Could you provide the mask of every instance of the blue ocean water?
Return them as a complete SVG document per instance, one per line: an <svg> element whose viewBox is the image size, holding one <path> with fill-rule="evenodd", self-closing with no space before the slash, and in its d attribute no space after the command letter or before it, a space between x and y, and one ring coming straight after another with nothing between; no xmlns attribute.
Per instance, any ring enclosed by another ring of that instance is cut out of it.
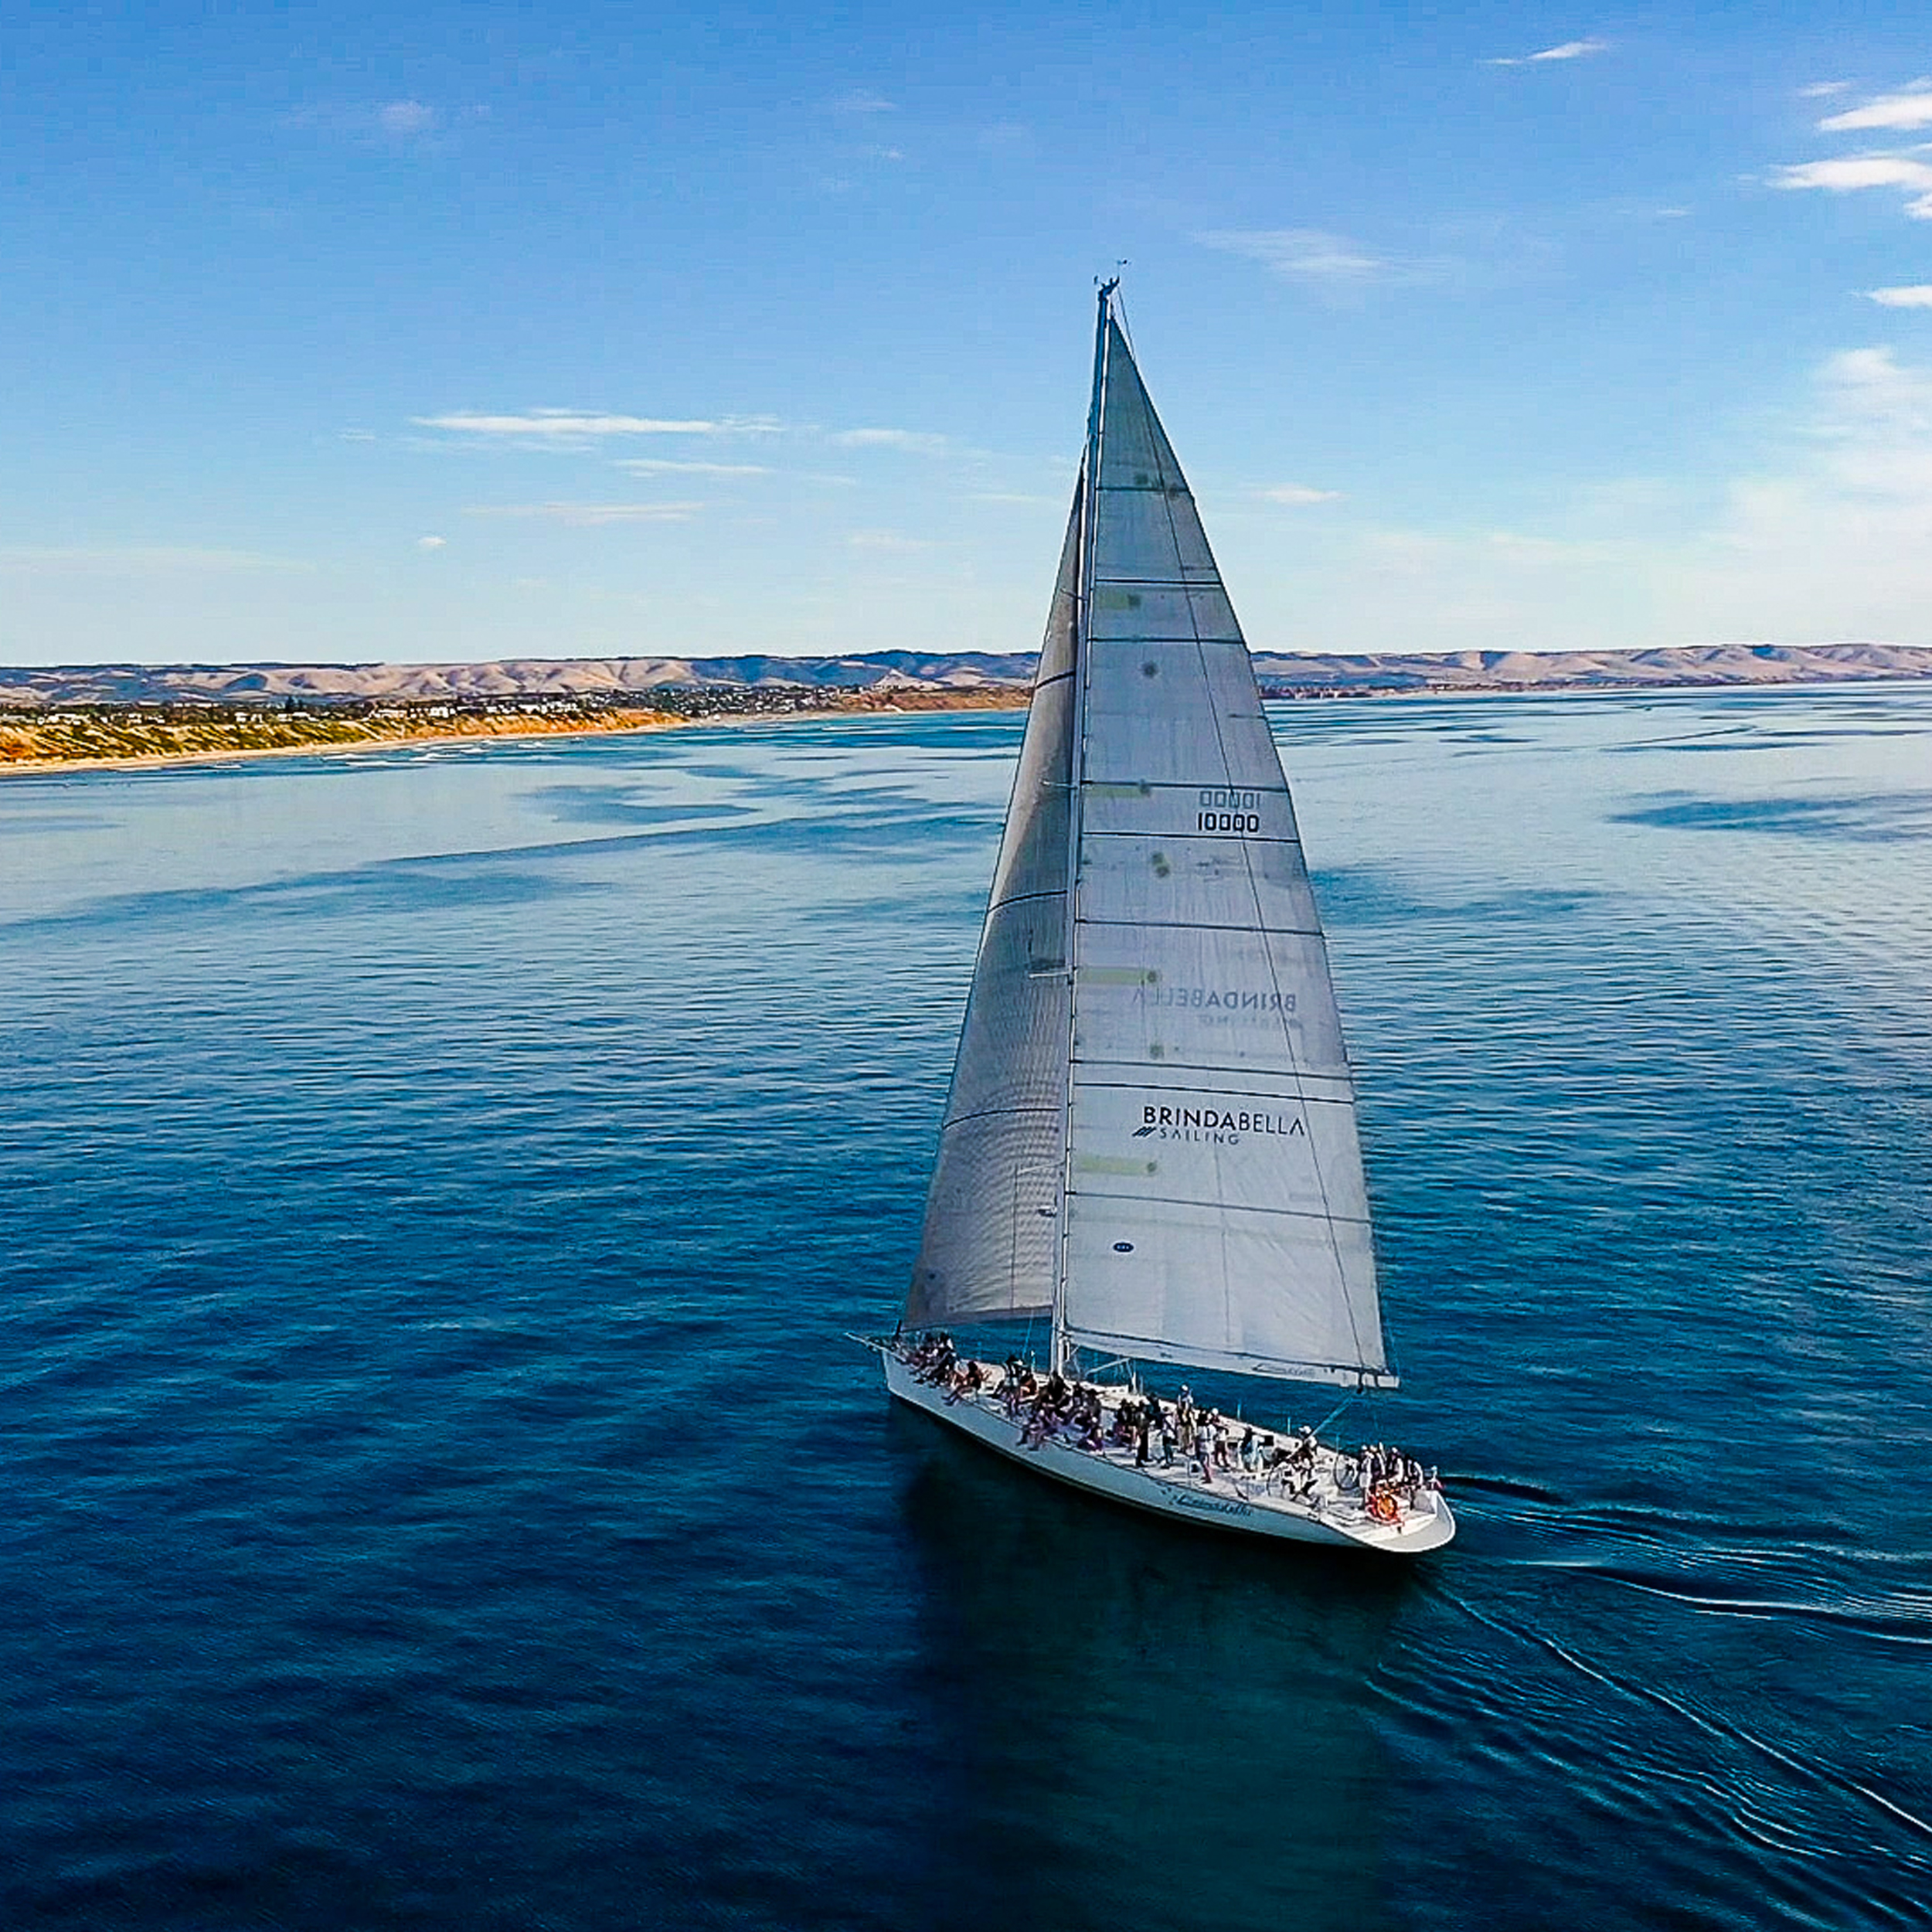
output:
<svg viewBox="0 0 1932 1932"><path fill-rule="evenodd" d="M1440 1461L1463 1528L1450 1551L1406 1568L1242 1544L1110 1512L1012 1470L887 1401L845 1330L889 1326L905 1277L1019 719L991 715L801 723L0 781L0 1922L10 1928L1223 1927L1918 1926L1932 1910L1932 691L1865 690L1295 706L1277 713L1364 1090L1365 1138L1403 1388L1345 1423Z"/></svg>

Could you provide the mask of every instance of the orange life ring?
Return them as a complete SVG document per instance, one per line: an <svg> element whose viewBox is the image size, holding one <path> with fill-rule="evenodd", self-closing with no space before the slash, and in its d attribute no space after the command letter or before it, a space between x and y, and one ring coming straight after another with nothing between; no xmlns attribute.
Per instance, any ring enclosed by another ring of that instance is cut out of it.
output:
<svg viewBox="0 0 1932 1932"><path fill-rule="evenodd" d="M1399 1520L1400 1512L1396 1499L1389 1491L1378 1489L1369 1499L1368 1512L1375 1520L1385 1524L1392 1524Z"/></svg>

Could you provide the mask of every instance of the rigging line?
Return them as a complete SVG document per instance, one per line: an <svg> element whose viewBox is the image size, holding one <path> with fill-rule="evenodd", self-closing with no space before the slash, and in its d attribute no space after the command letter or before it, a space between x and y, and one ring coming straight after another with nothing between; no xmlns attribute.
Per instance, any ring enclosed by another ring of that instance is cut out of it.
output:
<svg viewBox="0 0 1932 1932"><path fill-rule="evenodd" d="M1323 1435L1354 1403L1359 1391L1352 1391L1344 1395L1342 1399L1315 1428L1314 1433L1318 1443Z"/></svg>
<svg viewBox="0 0 1932 1932"><path fill-rule="evenodd" d="M1342 1298L1358 1361L1364 1359L1365 1352L1348 1273L1341 1253L1321 1162L1311 1134L1307 1151L1327 1219L1328 1243L1342 1289ZM1216 703L1204 641L1201 638L1192 594L1187 598L1189 619L1203 690L1207 697L1207 709L1224 773L1230 787L1233 781L1220 713ZM1259 882L1256 876L1253 855L1241 841L1242 862L1254 908L1256 928L1260 934L1272 991L1280 993L1280 975L1263 909ZM1185 573L1187 566L1182 549L1171 492L1163 489L1162 499L1168 526L1177 567ZM1274 746L1243 633L1240 648L1247 676L1256 691L1256 701L1270 748L1279 766L1279 753ZM1301 1069L1287 1015L1284 1012L1279 1016L1284 1043L1291 1069L1298 1075ZM1204 527L1200 526L1201 538L1213 570L1212 583L1227 597L1225 583ZM1175 457L1172 482L1179 485L1195 511L1196 522L1199 526L1199 512ZM1141 382L1142 395L1148 417L1158 424L1158 417ZM1172 456L1171 442L1166 437L1164 425L1159 425L1162 442ZM1224 1318L1231 1321L1232 1309L1224 1309ZM1157 449L1157 468L1164 471L1166 466L1158 461ZM1325 968L1326 949L1324 944L1321 950ZM1140 375L1135 363L1134 372L1138 382ZM1223 1281L1226 1279L1224 1253ZM1346 1064L1345 1044L1342 1050ZM1232 599L1227 599L1232 612ZM1285 772L1282 781L1286 789ZM1291 794L1290 812L1293 813Z"/></svg>

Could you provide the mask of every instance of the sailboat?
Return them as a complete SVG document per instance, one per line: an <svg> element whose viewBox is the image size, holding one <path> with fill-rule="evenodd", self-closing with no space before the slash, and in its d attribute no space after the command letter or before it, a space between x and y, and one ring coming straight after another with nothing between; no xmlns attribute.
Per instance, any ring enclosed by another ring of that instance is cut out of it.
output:
<svg viewBox="0 0 1932 1932"><path fill-rule="evenodd" d="M1263 1537L1416 1554L1449 1542L1455 1522L1431 1471L1377 1444L1349 1455L1310 1430L1240 1428L1246 1455L1216 1444L1216 1416L1185 1396L1164 1404L1141 1372L1162 1364L1355 1391L1391 1386L1350 1067L1292 803L1247 649L1189 490L1140 376L1111 281L1100 287L1088 429L968 1000L910 1293L899 1330L876 1340L890 1394L1051 1478L1154 1513ZM1049 1359L979 1359L951 1334L1045 1322Z"/></svg>

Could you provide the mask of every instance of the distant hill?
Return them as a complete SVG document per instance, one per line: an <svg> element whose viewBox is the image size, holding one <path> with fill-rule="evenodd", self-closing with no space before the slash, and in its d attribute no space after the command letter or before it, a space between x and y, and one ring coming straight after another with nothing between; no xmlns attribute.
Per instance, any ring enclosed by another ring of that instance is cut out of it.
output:
<svg viewBox="0 0 1932 1932"><path fill-rule="evenodd" d="M0 705L355 699L414 700L632 696L665 687L972 690L1025 684L1032 675L1033 654L884 652L805 658L759 655L713 658L621 658L432 664L93 665L0 669ZM1844 645L1695 646L1634 651L1341 655L1257 653L1256 669L1266 689L1300 693L1571 690L1639 686L1692 687L1932 678L1932 648L1847 642Z"/></svg>

